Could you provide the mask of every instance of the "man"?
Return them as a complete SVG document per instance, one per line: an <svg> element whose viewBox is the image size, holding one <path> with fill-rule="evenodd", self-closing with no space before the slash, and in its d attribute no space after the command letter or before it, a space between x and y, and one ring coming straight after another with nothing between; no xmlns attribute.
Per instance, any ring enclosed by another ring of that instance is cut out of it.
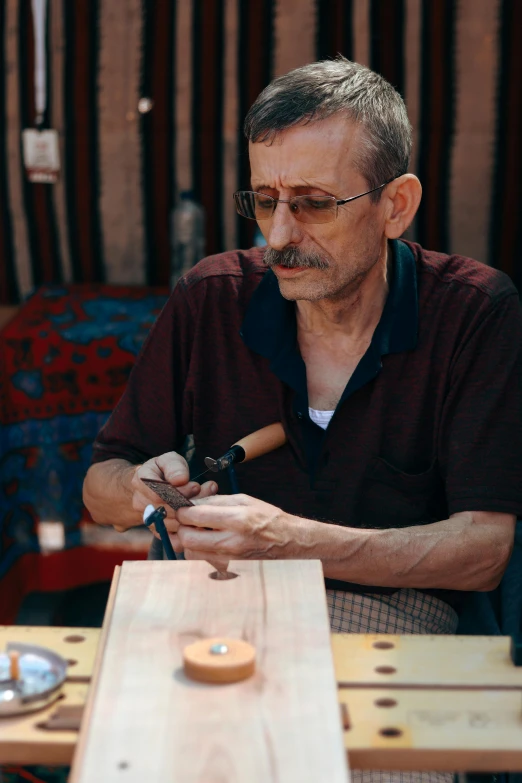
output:
<svg viewBox="0 0 522 783"><path fill-rule="evenodd" d="M141 524L144 507L158 499L140 479L164 478L196 502L195 507L169 513L167 523L175 549L188 559L319 558L323 563L334 630L451 633L456 629L459 604L467 591L487 591L497 586L511 553L516 515L522 514L522 320L517 292L505 275L469 259L430 252L399 239L413 220L421 198L421 184L408 170L412 134L402 99L383 78L364 67L340 58L303 67L275 80L259 95L246 120L252 177L250 190L236 193L236 208L244 217L257 220L268 248L226 253L203 260L180 281L151 332L122 399L95 443L94 460L85 480L85 501L95 520L122 530ZM180 451L187 435L193 433L197 457L218 456L242 436L280 420L288 438L285 447L236 468L242 495L218 494L216 482L194 483Z"/></svg>

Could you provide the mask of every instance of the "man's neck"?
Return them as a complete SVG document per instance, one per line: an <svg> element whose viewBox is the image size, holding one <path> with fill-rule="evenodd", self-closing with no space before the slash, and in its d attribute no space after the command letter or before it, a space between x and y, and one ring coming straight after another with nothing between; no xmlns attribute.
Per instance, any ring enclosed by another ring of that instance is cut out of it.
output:
<svg viewBox="0 0 522 783"><path fill-rule="evenodd" d="M296 305L298 331L302 334L307 333L310 337L325 338L346 337L355 342L366 339L368 335L373 333L381 317L389 290L388 275L388 253L386 245L383 255L363 279L334 299L324 299L316 301L297 300Z"/></svg>

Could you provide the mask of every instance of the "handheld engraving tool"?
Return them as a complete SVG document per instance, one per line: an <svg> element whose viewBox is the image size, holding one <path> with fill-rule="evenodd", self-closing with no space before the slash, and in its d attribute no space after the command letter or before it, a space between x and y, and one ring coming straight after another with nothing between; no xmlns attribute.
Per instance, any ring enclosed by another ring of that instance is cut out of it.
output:
<svg viewBox="0 0 522 783"><path fill-rule="evenodd" d="M231 446L226 453L216 460L207 456L204 460L207 469L191 480L196 481L210 471L217 472L228 469L233 494L237 494L239 490L234 470L234 464L251 460L268 453L284 445L287 439L281 422L276 422L252 433L244 437ZM217 568L217 579L230 578L227 565Z"/></svg>
<svg viewBox="0 0 522 783"><path fill-rule="evenodd" d="M226 453L216 460L208 456L203 460L208 469L191 480L197 480L208 471L217 472L230 467L235 463L246 462L268 453L284 445L287 439L282 424L277 422L254 432L244 437L231 446Z"/></svg>

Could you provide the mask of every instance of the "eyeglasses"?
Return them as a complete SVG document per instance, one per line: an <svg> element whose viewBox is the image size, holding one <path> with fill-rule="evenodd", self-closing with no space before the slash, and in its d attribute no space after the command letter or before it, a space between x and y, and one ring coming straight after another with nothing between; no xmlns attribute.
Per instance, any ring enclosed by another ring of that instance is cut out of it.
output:
<svg viewBox="0 0 522 783"><path fill-rule="evenodd" d="M238 191L233 195L237 212L244 217L258 221L270 219L273 215L278 203L287 203L292 213L299 222L316 224L331 222L337 219L338 207L381 189L397 177L393 177L381 185L358 195L344 199L337 199L333 196L309 195L295 196L287 200L276 199L269 195L253 191Z"/></svg>

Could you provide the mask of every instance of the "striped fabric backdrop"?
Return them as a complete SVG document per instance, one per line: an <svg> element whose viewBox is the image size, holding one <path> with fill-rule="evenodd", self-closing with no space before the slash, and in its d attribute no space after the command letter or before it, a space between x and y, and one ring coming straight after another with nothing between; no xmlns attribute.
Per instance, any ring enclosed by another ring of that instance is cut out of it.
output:
<svg viewBox="0 0 522 783"><path fill-rule="evenodd" d="M250 104L271 78L310 61L342 53L379 71L404 94L416 139L412 169L423 179L424 199L410 236L430 248L467 254L508 272L522 290L522 245L518 236L522 192L522 4L519 0L105 0L49 0L47 32L47 72L50 89L45 124L59 131L62 172L57 185L31 184L24 178L19 133L34 122L34 51L31 0L0 0L0 303L15 303L43 282L167 283L169 275L169 217L179 191L192 190L205 209L207 253L251 244L253 228L234 214L231 193L249 182L249 165L240 124ZM145 97L154 101L151 112L139 113L138 101Z"/></svg>

